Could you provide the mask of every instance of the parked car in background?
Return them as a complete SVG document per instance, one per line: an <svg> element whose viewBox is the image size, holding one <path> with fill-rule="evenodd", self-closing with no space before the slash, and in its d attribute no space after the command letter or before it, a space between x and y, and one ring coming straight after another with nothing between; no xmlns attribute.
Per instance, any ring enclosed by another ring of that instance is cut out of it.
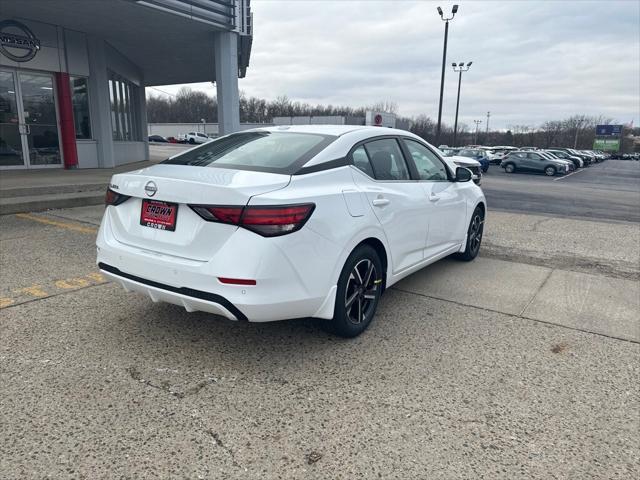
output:
<svg viewBox="0 0 640 480"><path fill-rule="evenodd" d="M584 161L578 156L572 155L562 150L550 149L544 150L551 154L560 159L569 161L573 162L576 168L582 168L586 166Z"/></svg>
<svg viewBox="0 0 640 480"><path fill-rule="evenodd" d="M557 148L554 150L558 150L563 151L569 154L569 155L576 156L582 159L585 166L590 166L593 161L592 157L589 156L577 150L569 148Z"/></svg>
<svg viewBox="0 0 640 480"><path fill-rule="evenodd" d="M500 166L504 169L506 173L523 172L541 172L549 176L553 176L557 174L566 174L570 172L569 162L544 155L536 151L524 151L520 150L511 153L502 161Z"/></svg>
<svg viewBox="0 0 640 480"><path fill-rule="evenodd" d="M467 148L462 148L457 154L457 156L471 158L477 161L481 164L482 172L485 173L488 171L490 163L486 151L482 149L478 148L473 149Z"/></svg>
<svg viewBox="0 0 640 480"><path fill-rule="evenodd" d="M148 137L148 141L151 142L163 143L167 143L168 141L166 138L159 135L151 135Z"/></svg>
<svg viewBox="0 0 640 480"><path fill-rule="evenodd" d="M577 170L575 165L572 161L560 159L552 154L547 152L544 150L539 149L535 152L546 158L552 160L559 160L565 162L569 167L569 172Z"/></svg>
<svg viewBox="0 0 640 480"><path fill-rule="evenodd" d="M518 150L518 148L509 146L497 146L493 147L486 147L484 148L488 155L490 163L493 164L499 165L504 158L512 151Z"/></svg>
<svg viewBox="0 0 640 480"><path fill-rule="evenodd" d="M443 156L446 157L457 155L460 150L460 148L454 147L449 147L445 146L441 148L439 148L439 149Z"/></svg>
<svg viewBox="0 0 640 480"><path fill-rule="evenodd" d="M190 132L183 135L178 135L178 141L181 143L198 144L202 144L212 140L206 134L197 132Z"/></svg>
<svg viewBox="0 0 640 480"><path fill-rule="evenodd" d="M591 159L592 163L598 163L602 161L601 159L592 152L587 150L580 150L580 153L587 156Z"/></svg>
<svg viewBox="0 0 640 480"><path fill-rule="evenodd" d="M443 159L447 164L450 168L452 172L455 172L458 167L463 167L469 169L473 175L472 179L477 185L481 185L482 171L480 162L476 160L467 157L452 155L454 156L449 156L443 155Z"/></svg>

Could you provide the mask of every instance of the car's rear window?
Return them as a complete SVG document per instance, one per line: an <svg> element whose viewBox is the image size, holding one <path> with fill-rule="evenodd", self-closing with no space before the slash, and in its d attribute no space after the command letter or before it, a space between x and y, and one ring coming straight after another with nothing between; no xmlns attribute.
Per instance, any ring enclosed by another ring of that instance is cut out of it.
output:
<svg viewBox="0 0 640 480"><path fill-rule="evenodd" d="M163 163L170 164L237 169L287 174L293 174L309 160L337 138L333 136L293 132L242 132L220 138L188 151Z"/></svg>

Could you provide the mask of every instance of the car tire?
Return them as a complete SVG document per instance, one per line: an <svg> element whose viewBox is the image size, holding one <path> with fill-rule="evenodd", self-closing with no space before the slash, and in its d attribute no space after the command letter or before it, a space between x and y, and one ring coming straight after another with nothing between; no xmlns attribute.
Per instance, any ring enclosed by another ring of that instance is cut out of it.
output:
<svg viewBox="0 0 640 480"><path fill-rule="evenodd" d="M461 252L454 255L457 259L464 261L472 261L478 256L481 244L483 234L485 214L483 210L479 205L474 211L471 218L467 233L467 238L464 252Z"/></svg>
<svg viewBox="0 0 640 480"><path fill-rule="evenodd" d="M193 145L194 143L195 145L195 140L192 138L191 137L188 141L188 143Z"/></svg>
<svg viewBox="0 0 640 480"><path fill-rule="evenodd" d="M544 170L545 175L550 176L555 176L556 174L556 168L552 166L546 166Z"/></svg>
<svg viewBox="0 0 640 480"><path fill-rule="evenodd" d="M507 163L504 167L505 172L508 173L514 173L516 169L515 165L512 163Z"/></svg>
<svg viewBox="0 0 640 480"><path fill-rule="evenodd" d="M374 317L382 290L384 272L381 260L375 249L368 245L361 245L354 250L346 261L338 281L333 320L321 321L321 326L327 331L340 337L351 338L358 336L369 326Z"/></svg>

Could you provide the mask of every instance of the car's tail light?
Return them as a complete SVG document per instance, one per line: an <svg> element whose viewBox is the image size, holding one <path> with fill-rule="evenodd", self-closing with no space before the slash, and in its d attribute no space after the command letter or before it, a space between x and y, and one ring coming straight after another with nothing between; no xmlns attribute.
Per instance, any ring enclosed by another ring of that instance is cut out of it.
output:
<svg viewBox="0 0 640 480"><path fill-rule="evenodd" d="M242 215L243 207L227 206L199 206L190 205L190 207L204 219L210 221L235 225L239 225L240 220Z"/></svg>
<svg viewBox="0 0 640 480"><path fill-rule="evenodd" d="M105 205L109 206L110 205L116 206L121 204L130 198L130 196L124 195L114 191L108 188L106 192L105 199Z"/></svg>
<svg viewBox="0 0 640 480"><path fill-rule="evenodd" d="M235 206L217 206L189 205L193 210L205 220L210 221L235 225L245 228L266 237L283 235L297 231L306 223L315 208L315 204L299 204L298 205L254 206L239 207Z"/></svg>

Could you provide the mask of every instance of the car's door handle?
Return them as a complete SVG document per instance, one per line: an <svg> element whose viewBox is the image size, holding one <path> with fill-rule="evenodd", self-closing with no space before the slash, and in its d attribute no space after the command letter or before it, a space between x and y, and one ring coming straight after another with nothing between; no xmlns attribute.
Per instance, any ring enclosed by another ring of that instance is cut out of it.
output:
<svg viewBox="0 0 640 480"><path fill-rule="evenodd" d="M373 199L372 204L375 206L380 207L388 205L391 202L387 199L383 198L378 198L374 200Z"/></svg>
<svg viewBox="0 0 640 480"><path fill-rule="evenodd" d="M441 197L433 193L432 192L429 196L429 200L432 202L437 202L440 198Z"/></svg>

